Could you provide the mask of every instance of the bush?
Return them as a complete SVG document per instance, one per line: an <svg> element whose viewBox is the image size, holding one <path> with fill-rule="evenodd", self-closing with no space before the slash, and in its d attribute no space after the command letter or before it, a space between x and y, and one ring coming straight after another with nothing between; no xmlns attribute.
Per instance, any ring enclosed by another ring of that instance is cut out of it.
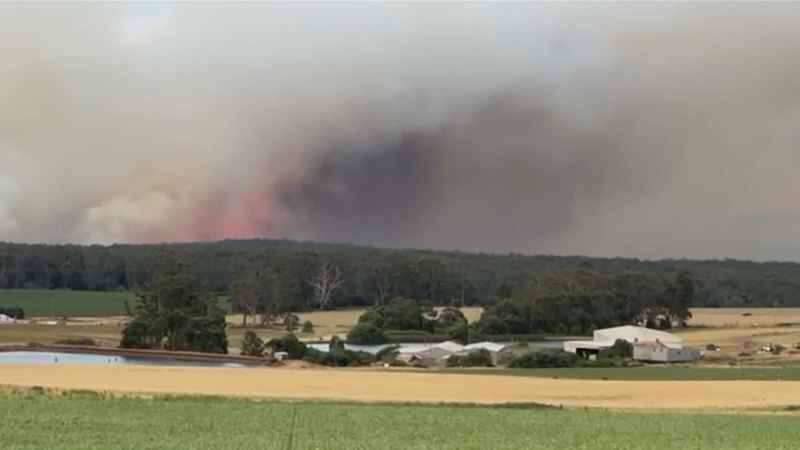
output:
<svg viewBox="0 0 800 450"><path fill-rule="evenodd" d="M389 363L396 361L399 354L400 346L398 345L392 345L385 347L378 352L377 351L376 358L377 360L382 362Z"/></svg>
<svg viewBox="0 0 800 450"><path fill-rule="evenodd" d="M551 368L572 367L576 366L581 358L574 354L554 349L546 349L538 351L530 352L517 356L509 363L509 367L514 368Z"/></svg>
<svg viewBox="0 0 800 450"><path fill-rule="evenodd" d="M303 360L310 363L336 367L356 366L369 365L376 361L374 355L364 352L358 352L337 348L328 352L323 352L312 348L308 348Z"/></svg>
<svg viewBox="0 0 800 450"><path fill-rule="evenodd" d="M331 339L329 345L329 351L341 350L345 350L345 343L337 336L339 335L334 335Z"/></svg>
<svg viewBox="0 0 800 450"><path fill-rule="evenodd" d="M258 357L263 356L265 349L265 345L263 341L255 332L251 331L246 331L243 337L241 351L241 355L248 356L256 356Z"/></svg>
<svg viewBox="0 0 800 450"><path fill-rule="evenodd" d="M469 325L465 322L460 322L449 329L448 335L450 339L459 343L465 345L469 343L469 338L470 330Z"/></svg>
<svg viewBox="0 0 800 450"><path fill-rule="evenodd" d="M350 343L365 345L377 345L391 342L389 338L383 330L370 323L360 323L351 329L347 336L347 341Z"/></svg>
<svg viewBox="0 0 800 450"><path fill-rule="evenodd" d="M491 353L485 349L478 349L472 351L465 355L453 355L448 358L446 365L449 367L494 367L492 360Z"/></svg>
<svg viewBox="0 0 800 450"><path fill-rule="evenodd" d="M463 324L465 325L467 324L467 320L463 313L460 309L452 307L445 307L441 312L437 320L437 325L442 328L451 328L455 326Z"/></svg>
<svg viewBox="0 0 800 450"><path fill-rule="evenodd" d="M306 353L307 349L306 344L298 340L297 337L292 334L288 334L279 339L271 339L266 345L273 353L280 352L287 352L289 359L302 359Z"/></svg>
<svg viewBox="0 0 800 450"><path fill-rule="evenodd" d="M288 314L284 319L284 326L287 332L293 333L298 327L300 320L298 316L293 314Z"/></svg>
<svg viewBox="0 0 800 450"><path fill-rule="evenodd" d="M313 323L309 320L307 320L303 323L301 331L304 333L314 333L314 327Z"/></svg>
<svg viewBox="0 0 800 450"><path fill-rule="evenodd" d="M12 319L20 320L25 318L25 314L24 310L20 307L0 307L0 313L5 315Z"/></svg>
<svg viewBox="0 0 800 450"><path fill-rule="evenodd" d="M633 358L633 345L626 341L621 339L617 339L611 347L604 349L599 352L598 359L619 358Z"/></svg>

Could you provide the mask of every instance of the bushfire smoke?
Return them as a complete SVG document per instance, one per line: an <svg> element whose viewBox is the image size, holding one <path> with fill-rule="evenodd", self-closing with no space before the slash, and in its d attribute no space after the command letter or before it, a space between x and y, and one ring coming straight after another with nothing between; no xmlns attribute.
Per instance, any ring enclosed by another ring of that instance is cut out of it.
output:
<svg viewBox="0 0 800 450"><path fill-rule="evenodd" d="M663 257L737 257L761 259L800 258L800 176L800 61L800 4L623 4L577 5L498 3L470 4L152 3L0 4L0 240L89 243L183 241L264 236L469 250Z"/></svg>

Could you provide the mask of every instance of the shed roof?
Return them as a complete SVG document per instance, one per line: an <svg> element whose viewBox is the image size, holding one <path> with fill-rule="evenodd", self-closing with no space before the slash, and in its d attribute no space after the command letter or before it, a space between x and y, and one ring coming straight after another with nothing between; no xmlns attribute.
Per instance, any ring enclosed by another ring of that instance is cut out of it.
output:
<svg viewBox="0 0 800 450"><path fill-rule="evenodd" d="M675 335L664 331L645 328L643 327L629 325L604 329L596 330L593 337L595 341L614 341L618 339L622 339L632 343L637 341L642 342L653 342L657 341L666 343L681 344L683 339Z"/></svg>
<svg viewBox="0 0 800 450"><path fill-rule="evenodd" d="M486 341L482 342L470 344L464 347L464 351L465 350L469 351L479 349L485 349L491 352L499 352L510 346L509 345Z"/></svg>

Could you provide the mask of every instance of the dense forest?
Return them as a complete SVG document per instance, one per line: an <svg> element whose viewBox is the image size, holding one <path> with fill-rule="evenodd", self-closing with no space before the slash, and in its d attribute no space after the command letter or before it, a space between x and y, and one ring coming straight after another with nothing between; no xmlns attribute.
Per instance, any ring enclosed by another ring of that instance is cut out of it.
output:
<svg viewBox="0 0 800 450"><path fill-rule="evenodd" d="M291 303L291 309L326 308L376 305L398 296L438 304L490 306L519 294L537 280L550 279L553 274L584 271L610 273L634 272L663 280L672 280L679 271L688 270L694 282L694 305L715 307L758 306L800 306L800 264L777 262L760 263L731 260L669 260L649 261L621 258L595 258L575 256L529 256L517 254L476 254L425 250L381 249L343 244L328 244L278 240L244 240L193 244L96 246L0 244L0 289L62 289L104 291L133 290L154 279L159 254L169 251L187 264L192 275L200 279L210 291L220 294L234 293L240 300L240 308L246 307L248 296L272 295ZM267 294L257 286L271 286Z"/></svg>

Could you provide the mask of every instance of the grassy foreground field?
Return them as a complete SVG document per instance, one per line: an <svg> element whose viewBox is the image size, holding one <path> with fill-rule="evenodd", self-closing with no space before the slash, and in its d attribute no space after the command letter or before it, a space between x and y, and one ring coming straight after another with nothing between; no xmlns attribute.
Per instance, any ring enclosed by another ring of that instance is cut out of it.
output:
<svg viewBox="0 0 800 450"><path fill-rule="evenodd" d="M795 449L800 437L800 419L788 417L643 414L450 406L375 405L296 403L254 403L216 399L116 399L70 394L60 397L43 394L0 394L0 447L7 450L38 449L187 449L389 449L532 449L553 450L595 449L728 450L763 449L784 450Z"/></svg>

